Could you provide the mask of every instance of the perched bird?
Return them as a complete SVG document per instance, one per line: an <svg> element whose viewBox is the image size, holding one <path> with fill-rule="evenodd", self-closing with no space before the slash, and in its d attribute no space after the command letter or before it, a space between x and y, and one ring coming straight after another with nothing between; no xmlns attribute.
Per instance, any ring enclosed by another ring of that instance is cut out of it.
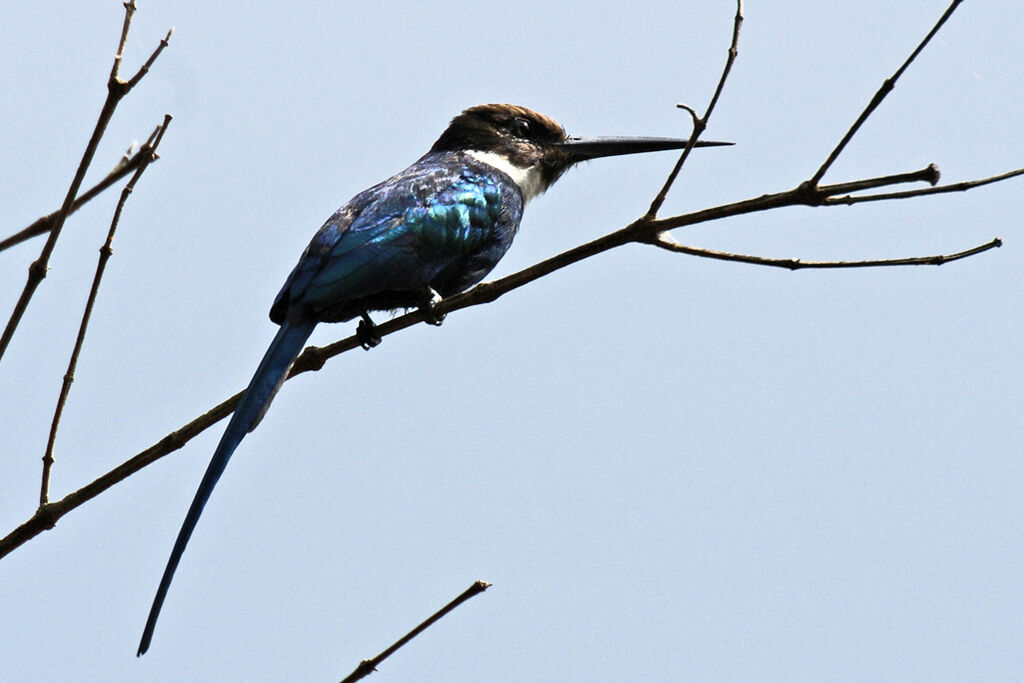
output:
<svg viewBox="0 0 1024 683"><path fill-rule="evenodd" d="M599 157L684 148L686 139L632 137L570 138L555 120L521 106L490 104L471 107L455 117L426 155L393 177L358 194L320 227L284 284L270 310L270 319L280 327L231 417L183 522L158 588L137 652L140 656L148 650L157 619L176 568L211 492L243 436L257 426L315 326L320 322L340 322L362 317L356 332L365 349L380 343L368 312L420 307L427 322L440 325L442 317L435 308L440 299L463 291L482 280L509 249L520 223L524 206L550 186L575 163ZM697 146L728 144L699 142Z"/></svg>

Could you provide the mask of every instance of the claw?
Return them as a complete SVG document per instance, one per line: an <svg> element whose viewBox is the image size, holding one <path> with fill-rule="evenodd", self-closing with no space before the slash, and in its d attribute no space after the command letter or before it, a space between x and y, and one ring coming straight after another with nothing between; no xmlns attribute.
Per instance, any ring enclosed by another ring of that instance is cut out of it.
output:
<svg viewBox="0 0 1024 683"><path fill-rule="evenodd" d="M419 308L425 322L432 325L439 326L442 324L446 316L445 312L437 310L437 306L443 301L442 297L432 288L428 287L426 290L426 300Z"/></svg>
<svg viewBox="0 0 1024 683"><path fill-rule="evenodd" d="M365 350L369 350L381 343L382 339L377 331L377 327L365 310L361 315L361 319L357 326L356 335L361 347Z"/></svg>

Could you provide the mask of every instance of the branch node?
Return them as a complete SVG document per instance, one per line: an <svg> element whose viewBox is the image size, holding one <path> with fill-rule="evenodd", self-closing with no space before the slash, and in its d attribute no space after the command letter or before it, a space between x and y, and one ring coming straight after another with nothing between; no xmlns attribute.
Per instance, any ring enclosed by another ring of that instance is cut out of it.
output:
<svg viewBox="0 0 1024 683"><path fill-rule="evenodd" d="M48 530L55 528L57 522L61 515L59 512L59 504L54 502L48 502L40 505L33 516L40 521L43 527Z"/></svg>
<svg viewBox="0 0 1024 683"><path fill-rule="evenodd" d="M810 206L817 206L821 205L824 194L822 190L818 184L812 180L807 180L800 184L795 190L796 202Z"/></svg>
<svg viewBox="0 0 1024 683"><path fill-rule="evenodd" d="M29 277L35 279L41 279L45 277L49 269L48 265L46 264L40 259L32 262L29 267Z"/></svg>
<svg viewBox="0 0 1024 683"><path fill-rule="evenodd" d="M303 353L304 359L303 368L312 371L319 371L324 365L328 358L322 347L312 346L308 346Z"/></svg>

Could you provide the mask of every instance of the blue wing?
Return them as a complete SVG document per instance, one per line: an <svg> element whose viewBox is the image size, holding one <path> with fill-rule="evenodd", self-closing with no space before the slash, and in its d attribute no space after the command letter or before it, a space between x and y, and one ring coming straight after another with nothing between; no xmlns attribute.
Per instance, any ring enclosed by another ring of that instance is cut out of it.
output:
<svg viewBox="0 0 1024 683"><path fill-rule="evenodd" d="M416 306L428 286L447 297L479 281L489 272L509 247L521 218L522 204L520 192L481 168L429 155L399 175L358 195L330 218L316 234L277 297L270 316L276 321L284 320L289 309L301 316L330 321L347 320L364 311Z"/></svg>

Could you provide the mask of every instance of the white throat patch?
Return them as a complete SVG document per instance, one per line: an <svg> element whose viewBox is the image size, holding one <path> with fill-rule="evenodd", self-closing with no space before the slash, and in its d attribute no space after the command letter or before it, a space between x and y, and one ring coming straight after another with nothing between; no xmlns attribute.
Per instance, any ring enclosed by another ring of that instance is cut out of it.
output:
<svg viewBox="0 0 1024 683"><path fill-rule="evenodd" d="M543 192L545 188L542 183L540 171L535 167L522 168L513 164L505 157L493 152L469 150L467 154L478 161L488 165L510 176L519 188L523 197L524 205Z"/></svg>

